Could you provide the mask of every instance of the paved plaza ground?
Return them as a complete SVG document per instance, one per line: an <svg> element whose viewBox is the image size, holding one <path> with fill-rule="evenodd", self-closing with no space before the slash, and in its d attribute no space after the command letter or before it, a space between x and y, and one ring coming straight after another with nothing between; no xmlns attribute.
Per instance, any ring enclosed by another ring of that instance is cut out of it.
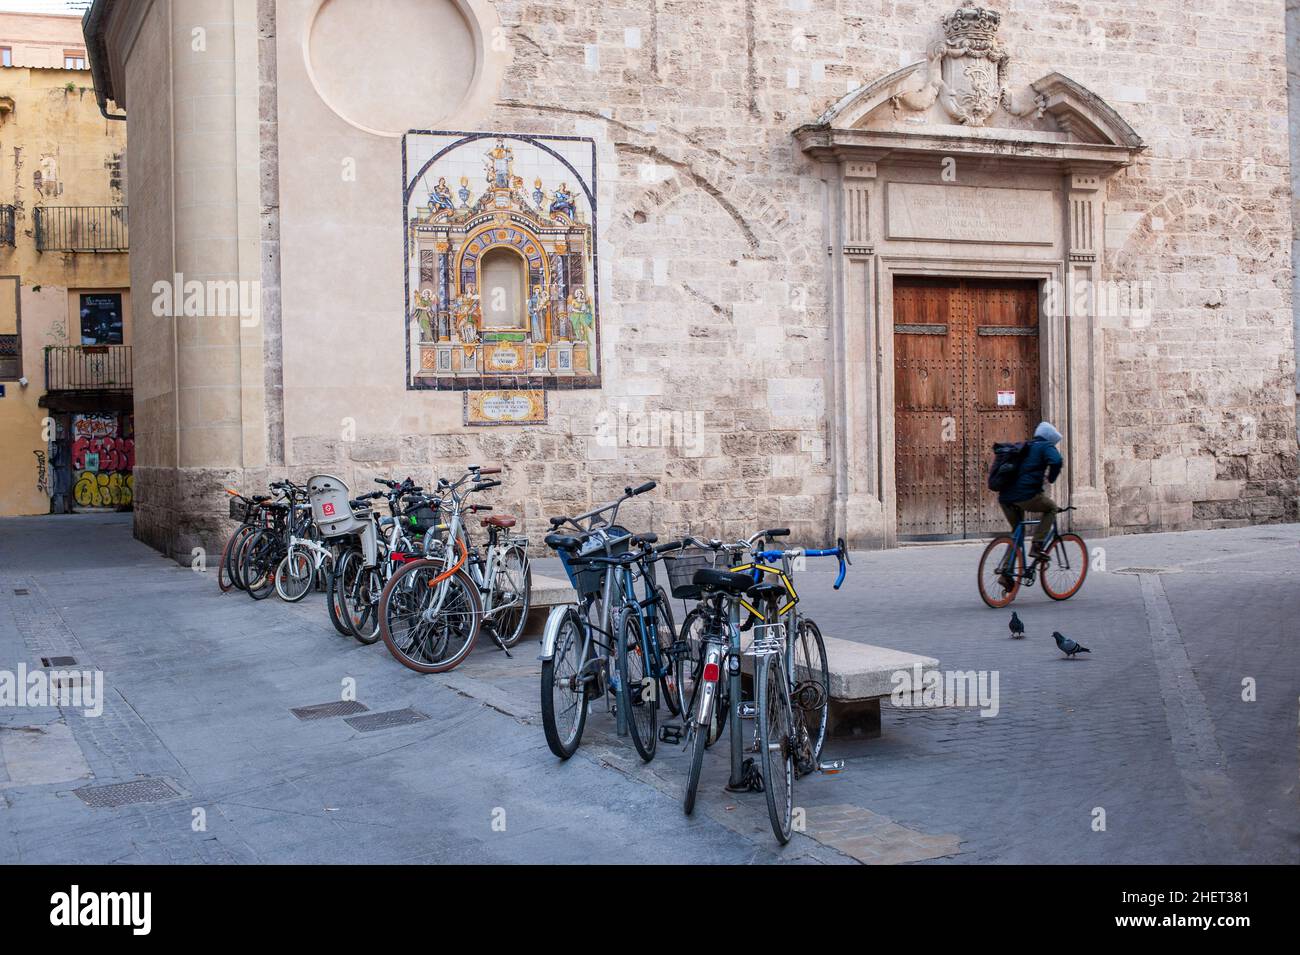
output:
<svg viewBox="0 0 1300 955"><path fill-rule="evenodd" d="M0 671L41 668L41 657L66 656L104 673L105 701L99 717L56 707L0 707L0 863L219 862L919 862L1176 863L1300 861L1297 761L1300 693L1300 524L1092 540L1099 562L1078 597L1056 605L1035 588L1016 600L1028 635L1010 639L1007 612L984 608L974 588L980 543L914 546L856 555L844 590L832 591L833 563L812 566L798 579L807 609L827 635L938 657L944 670L996 671L1000 693L995 717L972 708L898 709L885 705L880 739L830 745L828 755L845 759L845 772L799 781L795 802L805 810L806 828L782 849L770 835L762 796L725 793L725 746L709 756L698 809L690 820L679 809L685 754L663 744L654 763L643 765L603 711L592 717L579 755L562 764L548 752L541 728L536 639L528 638L509 660L487 642L451 674L423 677L400 666L380 644L366 648L332 630L320 594L294 606L218 592L215 577L176 565L131 538L129 513L0 520ZM427 719L364 732L339 717L300 721L290 709L338 700L347 679L372 713L411 708ZM113 807L89 805L89 786L158 779L165 799ZM1054 628L1092 648L1091 655L1067 661L1049 638Z"/></svg>

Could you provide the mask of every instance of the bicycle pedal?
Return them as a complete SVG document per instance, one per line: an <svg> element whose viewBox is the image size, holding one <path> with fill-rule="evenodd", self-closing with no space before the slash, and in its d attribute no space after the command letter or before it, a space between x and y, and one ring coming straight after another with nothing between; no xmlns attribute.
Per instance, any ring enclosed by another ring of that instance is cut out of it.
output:
<svg viewBox="0 0 1300 955"><path fill-rule="evenodd" d="M844 760L840 759L834 760L824 760L819 763L817 767L818 772L825 774L836 774L842 771L845 765Z"/></svg>
<svg viewBox="0 0 1300 955"><path fill-rule="evenodd" d="M683 727L676 725L666 724L660 727L659 737L660 741L667 744L678 745L681 743L683 736Z"/></svg>

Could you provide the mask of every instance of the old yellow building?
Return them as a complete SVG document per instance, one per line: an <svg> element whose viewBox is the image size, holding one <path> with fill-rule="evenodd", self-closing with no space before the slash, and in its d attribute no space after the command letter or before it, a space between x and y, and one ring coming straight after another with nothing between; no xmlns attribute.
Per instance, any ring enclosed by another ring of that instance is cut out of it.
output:
<svg viewBox="0 0 1300 955"><path fill-rule="evenodd" d="M0 449L0 515L35 514L91 507L123 508L131 503L134 458L130 305L125 188L126 124L101 113L85 63L84 42L77 17L0 14L0 177Z"/></svg>

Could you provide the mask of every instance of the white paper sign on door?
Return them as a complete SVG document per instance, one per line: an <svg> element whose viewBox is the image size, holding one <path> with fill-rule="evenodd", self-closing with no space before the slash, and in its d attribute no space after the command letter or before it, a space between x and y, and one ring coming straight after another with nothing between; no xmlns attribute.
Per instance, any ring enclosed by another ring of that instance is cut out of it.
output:
<svg viewBox="0 0 1300 955"><path fill-rule="evenodd" d="M997 406L1014 406L1016 402L1016 394L1014 390L999 390L997 393Z"/></svg>

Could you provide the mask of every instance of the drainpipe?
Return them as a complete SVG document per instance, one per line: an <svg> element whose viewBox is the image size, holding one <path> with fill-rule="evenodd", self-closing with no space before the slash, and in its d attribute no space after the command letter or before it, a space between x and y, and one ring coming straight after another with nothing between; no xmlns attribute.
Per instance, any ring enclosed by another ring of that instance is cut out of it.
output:
<svg viewBox="0 0 1300 955"><path fill-rule="evenodd" d="M107 91L110 87L107 65L107 52L102 40L101 31L114 0L95 0L83 16L83 32L87 45L87 52L95 95L100 112L107 120L126 121L125 113L118 114L110 113L107 108Z"/></svg>

